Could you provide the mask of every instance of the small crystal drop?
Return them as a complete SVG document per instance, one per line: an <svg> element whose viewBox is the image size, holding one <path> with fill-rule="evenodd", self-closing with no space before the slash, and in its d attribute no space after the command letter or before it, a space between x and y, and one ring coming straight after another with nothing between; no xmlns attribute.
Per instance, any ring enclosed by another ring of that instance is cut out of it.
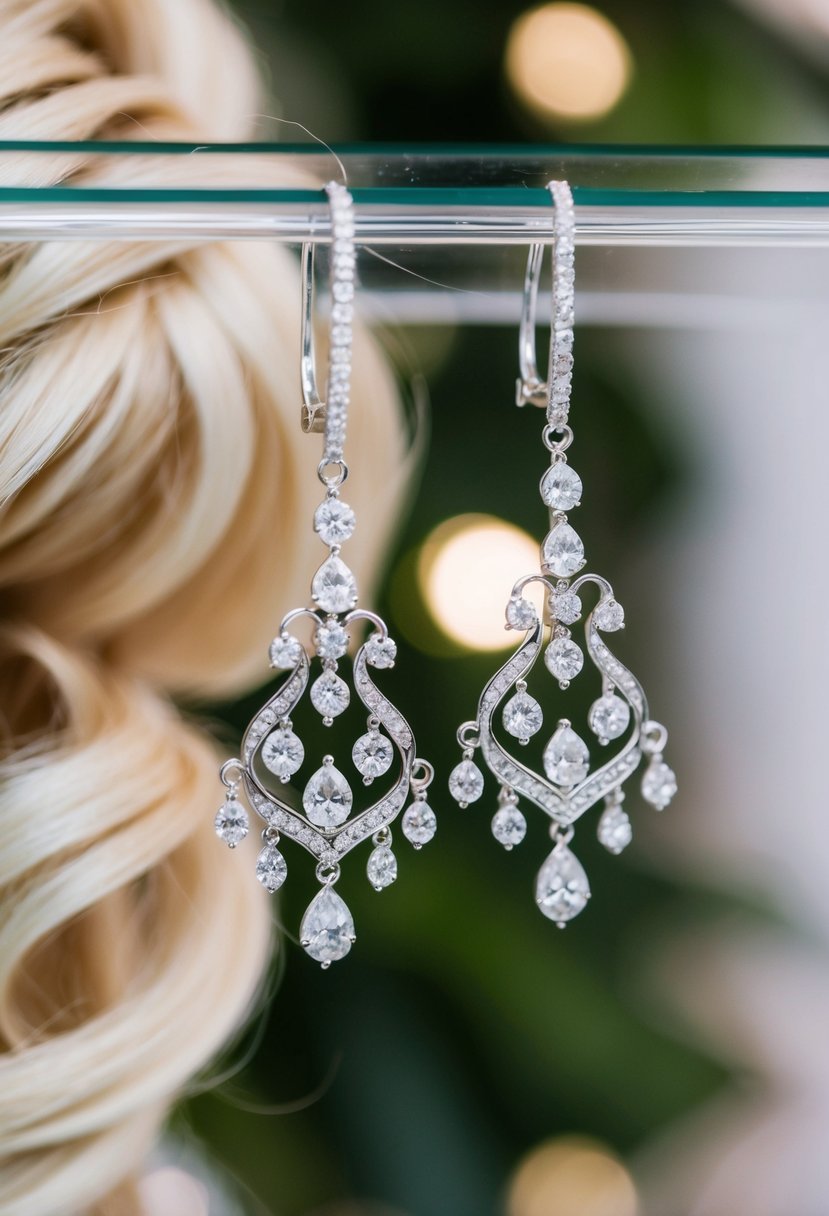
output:
<svg viewBox="0 0 829 1216"><path fill-rule="evenodd" d="M619 631L624 625L624 609L615 599L609 598L600 601L593 613L593 620L597 628L605 632Z"/></svg>
<svg viewBox="0 0 829 1216"><path fill-rule="evenodd" d="M391 848L386 844L381 844L376 847L369 856L367 867L367 876L370 883L375 889L379 891L390 885L396 880L398 873L397 860Z"/></svg>
<svg viewBox="0 0 829 1216"><path fill-rule="evenodd" d="M323 765L310 779L303 792L303 807L310 822L324 830L330 830L342 824L347 818L351 809L353 798L352 791L345 778L333 764L328 757Z"/></svg>
<svg viewBox="0 0 829 1216"><path fill-rule="evenodd" d="M214 826L217 836L233 848L245 838L249 829L249 820L246 810L236 798L228 798L216 814L214 821Z"/></svg>
<svg viewBox="0 0 829 1216"><path fill-rule="evenodd" d="M626 812L617 804L610 804L603 812L598 824L597 835L599 842L610 852L616 855L620 854L631 842L633 833L630 820Z"/></svg>
<svg viewBox="0 0 829 1216"><path fill-rule="evenodd" d="M333 671L324 671L311 686L310 697L312 704L324 718L332 718L338 716L349 706L350 694L348 687L342 679Z"/></svg>
<svg viewBox="0 0 829 1216"><path fill-rule="evenodd" d="M271 666L276 669L288 669L297 666L302 656L303 650L299 640L289 634L276 636L270 644L269 657Z"/></svg>
<svg viewBox="0 0 829 1216"><path fill-rule="evenodd" d="M542 550L543 564L558 578L568 578L579 571L585 563L584 545L577 533L568 523L562 522L555 525L545 539Z"/></svg>
<svg viewBox="0 0 829 1216"><path fill-rule="evenodd" d="M514 805L507 805L500 808L493 817L491 828L493 836L505 849L510 850L524 839L527 828L526 820L522 812Z"/></svg>
<svg viewBox="0 0 829 1216"><path fill-rule="evenodd" d="M310 903L302 919L300 930L300 941L309 956L326 968L333 962L341 959L349 953L355 937L353 918L345 902L329 885L323 888Z"/></svg>
<svg viewBox="0 0 829 1216"><path fill-rule="evenodd" d="M598 698L589 709L588 722L591 729L601 741L606 742L618 738L626 732L630 719L630 710L627 702L618 696L611 693Z"/></svg>
<svg viewBox="0 0 829 1216"><path fill-rule="evenodd" d="M560 786L569 787L576 785L586 777L589 770L589 752L585 743L569 724L562 721L546 746L543 756L543 761L546 774L551 781Z"/></svg>
<svg viewBox="0 0 829 1216"><path fill-rule="evenodd" d="M372 635L365 644L365 652L366 660L370 666L379 669L387 669L393 667L396 659L397 651L396 643L390 638L377 635Z"/></svg>
<svg viewBox="0 0 829 1216"><path fill-rule="evenodd" d="M336 614L346 611L354 607L358 597L355 576L338 556L332 555L319 568L312 581L312 597L319 608L326 612Z"/></svg>
<svg viewBox="0 0 829 1216"><path fill-rule="evenodd" d="M576 857L564 843L558 843L543 865L537 877L535 897L537 905L543 914L562 927L583 910L590 896L590 890L586 873Z"/></svg>
<svg viewBox="0 0 829 1216"><path fill-rule="evenodd" d="M578 675L583 666L584 656L579 646L568 637L557 637L552 640L546 650L544 656L545 664L552 675L562 682L568 682Z"/></svg>
<svg viewBox="0 0 829 1216"><path fill-rule="evenodd" d="M583 489L580 477L567 463L558 460L545 473L541 482L541 495L545 504L556 511L566 512L579 505Z"/></svg>
<svg viewBox="0 0 829 1216"><path fill-rule="evenodd" d="M335 660L346 654L350 639L348 632L340 623L333 621L327 621L316 630L314 637L315 644L318 656L322 659Z"/></svg>
<svg viewBox="0 0 829 1216"><path fill-rule="evenodd" d="M256 877L261 884L269 893L273 893L282 886L287 876L287 865L281 852L273 845L266 845L259 854L256 866Z"/></svg>
<svg viewBox="0 0 829 1216"><path fill-rule="evenodd" d="M484 778L481 771L472 760L465 759L455 766L450 775L448 784L450 793L460 806L464 807L478 800L482 795L484 788Z"/></svg>
<svg viewBox="0 0 829 1216"><path fill-rule="evenodd" d="M506 608L506 620L509 627L518 630L525 630L533 628L536 624L538 619L537 611L533 602L522 596L517 596L509 599Z"/></svg>
<svg viewBox="0 0 829 1216"><path fill-rule="evenodd" d="M580 619L582 609L581 602L577 593L568 590L554 593L551 599L551 611L556 620L564 625L571 625Z"/></svg>
<svg viewBox="0 0 829 1216"><path fill-rule="evenodd" d="M353 533L356 521L354 512L349 505L334 497L324 500L316 510L314 518L314 528L324 543L328 545L338 545L349 539Z"/></svg>
<svg viewBox="0 0 829 1216"><path fill-rule="evenodd" d="M543 715L541 707L537 700L524 691L518 691L504 706L502 716L504 728L512 736L518 738L521 743L526 743L541 727L543 723Z"/></svg>
<svg viewBox="0 0 829 1216"><path fill-rule="evenodd" d="M662 810L667 807L677 792L677 781L673 770L660 758L654 757L651 761L643 776L641 788L643 798L658 810Z"/></svg>
<svg viewBox="0 0 829 1216"><path fill-rule="evenodd" d="M424 801L416 800L407 809L402 820L402 830L407 839L417 848L431 840L436 833L437 821L434 812Z"/></svg>
<svg viewBox="0 0 829 1216"><path fill-rule="evenodd" d="M262 760L266 768L284 782L300 769L304 759L304 747L300 739L291 729L280 728L268 735L261 747Z"/></svg>
<svg viewBox="0 0 829 1216"><path fill-rule="evenodd" d="M386 773L392 764L394 754L391 742L376 730L370 730L356 740L352 750L352 757L354 765L364 778L373 779Z"/></svg>

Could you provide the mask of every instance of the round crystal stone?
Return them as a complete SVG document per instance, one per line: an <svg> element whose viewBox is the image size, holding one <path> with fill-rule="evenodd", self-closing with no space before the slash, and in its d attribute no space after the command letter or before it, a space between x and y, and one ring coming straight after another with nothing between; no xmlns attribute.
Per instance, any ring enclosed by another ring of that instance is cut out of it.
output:
<svg viewBox="0 0 829 1216"><path fill-rule="evenodd" d="M353 917L344 901L330 886L325 886L314 898L306 910L300 926L300 941L309 956L326 968L348 954L355 938Z"/></svg>
<svg viewBox="0 0 829 1216"><path fill-rule="evenodd" d="M249 830L249 822L247 812L240 802L234 798L228 798L216 814L214 821L214 826L217 836L233 848L245 838Z"/></svg>
<svg viewBox="0 0 829 1216"><path fill-rule="evenodd" d="M549 644L544 655L545 664L552 675L562 682L568 682L578 675L583 666L584 656L579 646L568 637L556 637Z"/></svg>
<svg viewBox="0 0 829 1216"><path fill-rule="evenodd" d="M493 836L505 849L510 850L524 839L527 828L526 820L522 812L514 805L507 805L500 808L493 817L491 828Z"/></svg>
<svg viewBox="0 0 829 1216"><path fill-rule="evenodd" d="M310 779L303 794L303 807L310 822L323 829L330 830L342 824L347 818L351 809L353 798L352 792L345 778L335 767L330 757L326 757L322 766Z"/></svg>
<svg viewBox="0 0 829 1216"><path fill-rule="evenodd" d="M591 729L603 743L619 737L626 731L630 720L630 710L627 702L618 696L611 693L598 698L589 709L588 722Z"/></svg>
<svg viewBox="0 0 829 1216"><path fill-rule="evenodd" d="M597 835L599 842L611 853L618 855L631 843L633 834L630 820L626 812L617 804L613 804L606 807L599 821Z"/></svg>
<svg viewBox="0 0 829 1216"><path fill-rule="evenodd" d="M504 706L502 716L504 728L512 736L518 738L521 743L526 743L541 727L543 723L543 713L540 705L534 698L524 691L518 691Z"/></svg>
<svg viewBox="0 0 829 1216"><path fill-rule="evenodd" d="M585 743L566 721L562 721L546 746L543 755L544 768L549 779L557 785L565 787L574 786L587 776L589 769L589 752Z"/></svg>
<svg viewBox="0 0 829 1216"><path fill-rule="evenodd" d="M256 865L256 877L261 884L268 892L273 893L282 886L287 876L287 865L281 852L273 845L266 845L259 854Z"/></svg>
<svg viewBox="0 0 829 1216"><path fill-rule="evenodd" d="M298 639L286 633L275 637L269 647L269 657L271 666L276 669L288 669L297 666L302 657L303 649Z"/></svg>
<svg viewBox="0 0 829 1216"><path fill-rule="evenodd" d="M425 801L417 800L409 806L404 815L402 821L402 830L407 839L417 848L430 841L435 834L437 826L437 820L434 812Z"/></svg>
<svg viewBox="0 0 829 1216"><path fill-rule="evenodd" d="M597 628L605 632L619 631L624 625L624 609L614 598L601 600L594 611L593 619Z"/></svg>
<svg viewBox="0 0 829 1216"><path fill-rule="evenodd" d="M538 616L534 603L523 596L516 596L509 599L506 608L506 622L510 628L518 630L525 630L533 628L537 624Z"/></svg>
<svg viewBox="0 0 829 1216"><path fill-rule="evenodd" d="M376 730L371 730L358 738L352 749L352 759L355 766L364 778L369 781L386 773L392 764L394 754L391 742Z"/></svg>
<svg viewBox="0 0 829 1216"><path fill-rule="evenodd" d="M484 789L484 778L480 769L469 759L463 759L450 773L448 784L450 794L459 804L463 808L480 798Z"/></svg>
<svg viewBox="0 0 829 1216"><path fill-rule="evenodd" d="M327 621L316 630L314 637L317 653L321 659L335 660L346 654L350 640L350 636L345 628L336 621Z"/></svg>
<svg viewBox="0 0 829 1216"><path fill-rule="evenodd" d="M350 695L348 687L342 679L333 671L324 671L311 686L310 695L311 701L315 709L326 719L335 717L342 713L349 705Z"/></svg>
<svg viewBox="0 0 829 1216"><path fill-rule="evenodd" d="M581 615L582 608L580 599L577 593L567 590L554 593L551 599L551 611L557 621L564 625L570 625L578 621Z"/></svg>
<svg viewBox="0 0 829 1216"><path fill-rule="evenodd" d="M641 788L643 798L658 810L663 810L671 802L677 791L677 781L673 770L660 758L654 757L651 761L643 776Z"/></svg>
<svg viewBox="0 0 829 1216"><path fill-rule="evenodd" d="M261 757L265 767L282 781L287 782L292 775L298 771L304 761L304 747L298 736L290 728L280 728L268 735L261 746Z"/></svg>
<svg viewBox="0 0 829 1216"><path fill-rule="evenodd" d="M397 859L388 844L381 844L376 847L369 856L367 867L367 878L375 890L379 891L391 885L396 879L398 874Z"/></svg>
<svg viewBox="0 0 829 1216"><path fill-rule="evenodd" d="M387 669L393 667L396 659L397 651L396 643L389 637L384 638L379 635L373 635L365 642L365 654L368 664L377 669Z"/></svg>
<svg viewBox="0 0 829 1216"><path fill-rule="evenodd" d="M324 543L328 545L336 545L341 544L350 538L354 531L356 520L355 513L348 504L335 497L331 497L324 500L317 508L314 517L314 528Z"/></svg>
<svg viewBox="0 0 829 1216"><path fill-rule="evenodd" d="M546 505L557 511L565 512L579 505L583 488L579 475L564 461L557 461L547 470L542 478L540 487L542 499Z"/></svg>

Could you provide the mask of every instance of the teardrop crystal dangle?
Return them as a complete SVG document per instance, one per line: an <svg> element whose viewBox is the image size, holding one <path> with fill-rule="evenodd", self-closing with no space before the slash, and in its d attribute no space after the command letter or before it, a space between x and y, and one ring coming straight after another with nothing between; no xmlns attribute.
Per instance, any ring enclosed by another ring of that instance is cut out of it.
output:
<svg viewBox="0 0 829 1216"><path fill-rule="evenodd" d="M269 650L271 666L285 675L282 683L250 722L243 737L241 758L225 762L220 773L228 794L215 819L215 832L232 848L249 833L248 815L238 798L240 788L266 825L255 876L268 893L282 888L289 866L278 845L284 837L312 854L320 887L302 918L299 937L306 952L324 968L347 956L356 938L353 917L337 886L342 859L364 841L373 841L366 872L373 887L381 891L397 879L397 859L391 847L390 824L403 815L403 832L417 849L434 835L437 820L425 797L434 774L430 764L416 757L414 736L407 722L375 684L370 670L393 669L398 649L379 615L359 608L357 580L340 551L356 529L355 512L339 495L348 474L344 452L349 399L356 260L352 198L343 186L332 182L325 188L331 212L331 319L327 389L324 402L317 391L313 329L313 245L302 247L303 296L301 378L303 399L302 428L307 432L323 432L323 454L317 472L326 494L314 513L313 528L329 551L311 579L311 607L296 608L285 616ZM314 758L294 729L291 716L306 692L325 726L330 728L356 697L368 713L368 725L337 766L333 746ZM389 775L381 794L358 806L347 763L348 757L362 779L356 791ZM362 622L371 630L351 662L347 657L353 629ZM310 625L308 646L292 630L302 622ZM300 782L289 796L284 790L296 777ZM311 683L313 663L320 664Z"/></svg>
<svg viewBox="0 0 829 1216"><path fill-rule="evenodd" d="M573 363L575 216L571 191L566 181L548 183L554 210L553 255L553 312L547 380L541 379L536 360L535 315L544 244L532 245L528 259L519 342L520 373L515 402L547 409L543 440L551 460L540 481L540 495L549 513L549 529L541 544L540 569L518 580L510 592L505 607L506 629L523 632L523 641L481 691L476 720L462 724L457 735L464 756L450 776L449 791L462 807L482 797L484 776L474 761L476 751L501 788L491 826L494 838L508 850L523 840L527 826L520 799L547 815L554 846L537 875L535 898L540 911L562 928L585 908L591 895L587 874L570 847L576 821L594 806L605 801L597 829L599 842L614 855L623 851L632 838L631 820L622 806L622 788L646 756L649 761L640 786L644 800L661 811L676 794L676 777L662 757L668 732L650 718L644 691L635 676L612 654L604 635L623 629L625 617L608 581L598 575L581 573L585 565L585 545L567 515L582 502L583 482L567 458L574 434L568 423ZM587 731L560 717L541 752L541 773L519 759L507 745L512 739L525 746L551 716L544 701L529 693L526 685L539 657L562 692L581 675L587 660L601 678L601 689L587 715ZM589 588L597 595L584 620L584 650L570 630L586 614L582 594ZM543 587L545 612L542 619L529 593L533 583ZM593 765L591 750L601 758Z"/></svg>

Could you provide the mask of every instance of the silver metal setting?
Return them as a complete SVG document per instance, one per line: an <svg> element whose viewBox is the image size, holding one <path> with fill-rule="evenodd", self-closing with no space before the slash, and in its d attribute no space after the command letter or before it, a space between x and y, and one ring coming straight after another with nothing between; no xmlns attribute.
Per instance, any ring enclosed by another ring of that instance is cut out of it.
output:
<svg viewBox="0 0 829 1216"><path fill-rule="evenodd" d="M547 379L540 379L535 340L537 295L544 245L535 243L529 250L519 340L519 370L515 403L545 407L548 416L541 438L550 455L550 466L541 481L542 500L548 505L550 529L541 546L540 573L527 574L513 585L506 607L506 628L525 631L523 642L483 688L475 721L464 723L457 732L463 758L450 777L449 790L462 807L482 796L484 779L472 761L477 751L500 787L492 833L507 850L521 842L527 826L518 799L524 799L547 815L553 848L538 874L535 901L543 913L561 927L585 908L591 892L585 871L569 847L576 822L599 802L605 801L597 836L610 853L620 853L631 839L630 821L622 807L622 787L646 756L649 762L642 781L642 797L657 809L664 809L676 791L676 779L662 757L668 731L650 718L645 692L637 679L611 650L603 635L623 628L624 614L606 578L580 572L585 563L583 543L568 522L568 512L580 504L581 481L567 463L574 433L568 423L573 362L575 214L567 182L548 183L554 210L553 269L553 310ZM528 681L540 655L563 691L581 673L584 657L569 628L583 613L582 593L591 588L599 594L583 625L587 657L601 678L601 694L591 708L587 723L603 749L618 740L607 761L591 767L589 747L567 718L559 719L543 753L544 774L515 757L496 732L496 717L500 709L505 734L524 744L543 726L542 704L527 693ZM543 587L545 607L544 619L523 592L532 585Z"/></svg>
<svg viewBox="0 0 829 1216"><path fill-rule="evenodd" d="M408 723L374 681L369 670L394 667L396 647L381 616L358 607L356 578L341 557L342 546L355 529L355 514L339 495L348 474L344 451L349 401L355 265L353 204L349 192L337 182L326 186L332 220L331 307L328 380L323 403L317 388L313 334L313 254L310 246L303 249L301 375L303 402L302 429L323 433L323 453L317 472L326 494L314 515L314 529L330 551L312 579L312 605L287 612L270 647L271 665L287 673L283 682L253 717L243 735L240 758L226 761L220 772L228 799L216 818L216 833L233 848L247 832L247 816L238 802L239 789L266 825L256 876L269 892L281 887L288 869L276 846L282 836L302 846L315 860L320 889L303 916L299 940L308 953L325 968L348 953L355 939L352 915L335 888L344 856L369 839L375 844L366 868L369 881L379 892L397 877L397 860L391 849L391 826L412 799L403 821L403 832L416 849L434 832L434 817L424 798L435 774L431 765L416 756L414 735ZM368 713L368 733L361 737L383 755L372 770L373 754L348 749L364 788L391 772L390 749L398 761L389 786L366 806L356 809L351 784L327 753L312 773L304 747L293 729L292 715L310 687L310 699L327 727L349 706L352 691L338 670L348 650L352 626L369 625L369 633L354 655L351 677L353 691ZM308 648L291 631L300 622L311 629L313 642ZM302 795L292 780L301 770L304 775ZM312 665L318 663L320 671L312 683Z"/></svg>

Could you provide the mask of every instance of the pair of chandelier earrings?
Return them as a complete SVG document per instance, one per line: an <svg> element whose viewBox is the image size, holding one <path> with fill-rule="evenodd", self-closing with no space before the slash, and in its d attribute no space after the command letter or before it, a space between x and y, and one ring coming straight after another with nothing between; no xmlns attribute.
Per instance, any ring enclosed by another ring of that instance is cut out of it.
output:
<svg viewBox="0 0 829 1216"><path fill-rule="evenodd" d="M227 796L214 821L217 834L233 849L249 832L249 818L239 792L265 824L255 875L268 892L278 891L288 875L282 837L301 845L314 858L319 889L304 914L298 933L302 947L325 968L348 954L355 940L354 918L336 887L346 855L371 840L366 869L369 883L380 892L398 878L392 824L416 850L434 837L437 818L427 799L435 770L417 755L412 729L375 681L375 673L395 666L396 647L381 616L358 606L357 581L340 553L355 529L355 515L340 494L348 473L344 455L349 401L356 262L353 202L345 186L331 182L326 188L332 224L330 341L325 401L317 390L313 333L313 245L303 247L302 381L304 430L323 432L323 455L317 471L325 492L312 526L328 552L311 581L312 605L289 611L270 647L270 666L287 674L282 684L254 716L243 735L240 758L228 760L220 769ZM541 546L540 569L517 580L505 604L506 627L523 636L514 653L483 687L476 716L457 730L462 757L449 776L449 792L462 808L480 800L485 788L484 767L498 783L497 808L491 823L492 835L508 850L521 843L527 830L525 807L534 806L548 817L552 849L537 874L534 899L541 912L561 928L584 909L591 894L587 875L570 846L578 819L601 802L597 839L612 853L619 854L633 838L622 787L645 759L641 797L661 811L676 793L676 778L662 757L668 731L650 718L643 686L612 652L606 637L624 627L624 612L606 578L584 573L584 545L567 517L580 503L583 483L567 458L574 435L568 423L573 361L575 214L569 184L554 180L548 186L554 208L553 311L547 381L539 377L535 349L535 312L544 244L531 246L525 279L516 402L547 408L542 438L551 460L539 483L550 526ZM545 708L528 690L527 680L539 657L560 690L566 690L585 665L585 652L601 677L601 692L586 717L591 746L566 717L554 719L538 773L514 754L511 744L525 745L545 727ZM353 692L365 712L365 729L352 745L350 757L310 756L293 726L292 715L310 685L309 699L327 727L350 706L352 692L339 670L355 630L367 630L350 669ZM368 805L355 806L353 768L367 792ZM571 632L585 612L584 592L588 600L583 649ZM535 584L543 588L544 614L525 593ZM313 641L305 646L293 631L303 622ZM376 798L373 784L386 777L382 794Z"/></svg>

